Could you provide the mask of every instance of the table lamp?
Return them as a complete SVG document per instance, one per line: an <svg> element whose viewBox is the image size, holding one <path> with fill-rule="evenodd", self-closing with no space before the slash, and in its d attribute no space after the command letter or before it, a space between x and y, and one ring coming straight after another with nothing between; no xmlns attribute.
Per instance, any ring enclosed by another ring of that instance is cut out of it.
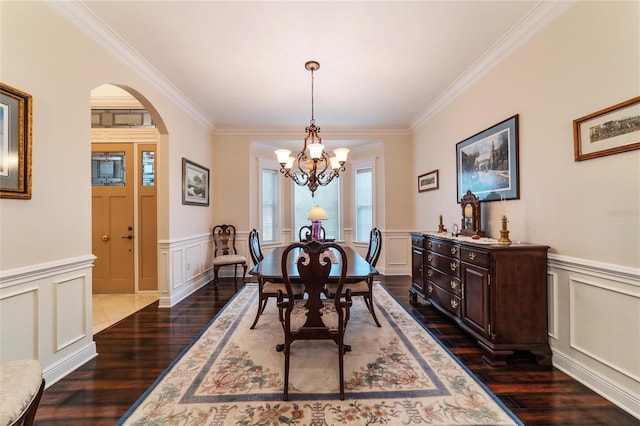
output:
<svg viewBox="0 0 640 426"><path fill-rule="evenodd" d="M312 231L311 235L311 239L316 241L320 240L321 230L321 220L327 220L328 218L324 208L318 205L312 206L312 208L307 218L313 222L311 227Z"/></svg>

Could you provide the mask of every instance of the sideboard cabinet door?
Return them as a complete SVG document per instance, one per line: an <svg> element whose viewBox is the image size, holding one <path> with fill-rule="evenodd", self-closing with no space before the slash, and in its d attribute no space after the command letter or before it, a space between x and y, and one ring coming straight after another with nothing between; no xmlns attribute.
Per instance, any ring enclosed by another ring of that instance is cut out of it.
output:
<svg viewBox="0 0 640 426"><path fill-rule="evenodd" d="M487 269L462 263L462 277L461 281L464 283L463 292L463 298L462 321L469 327L486 338L490 338L490 290L489 273Z"/></svg>

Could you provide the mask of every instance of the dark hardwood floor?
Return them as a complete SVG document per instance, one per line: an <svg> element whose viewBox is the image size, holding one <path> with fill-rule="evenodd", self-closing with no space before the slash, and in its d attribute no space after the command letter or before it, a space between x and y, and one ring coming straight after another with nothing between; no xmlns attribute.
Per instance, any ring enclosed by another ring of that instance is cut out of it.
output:
<svg viewBox="0 0 640 426"><path fill-rule="evenodd" d="M155 380L212 319L242 284L229 279L221 279L218 287L208 284L175 307L168 309L157 309L157 302L143 309L94 336L99 356L81 367L45 391L36 416L36 425L114 425L136 400L152 385ZM481 359L482 353L475 341L459 329L455 324L423 302L412 306L409 302L410 277L381 277L387 288L421 321L525 424L568 425L640 425L640 421L553 367L540 367L527 356L516 356L507 367L493 368Z"/></svg>

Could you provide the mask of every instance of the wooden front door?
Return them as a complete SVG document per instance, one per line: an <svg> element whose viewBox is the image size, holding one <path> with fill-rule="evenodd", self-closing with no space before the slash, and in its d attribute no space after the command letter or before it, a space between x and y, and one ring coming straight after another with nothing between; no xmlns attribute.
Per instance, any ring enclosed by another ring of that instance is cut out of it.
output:
<svg viewBox="0 0 640 426"><path fill-rule="evenodd" d="M133 144L92 144L92 250L96 258L93 271L93 293L135 293L135 278L134 201L134 188L136 184L134 176L133 159Z"/></svg>

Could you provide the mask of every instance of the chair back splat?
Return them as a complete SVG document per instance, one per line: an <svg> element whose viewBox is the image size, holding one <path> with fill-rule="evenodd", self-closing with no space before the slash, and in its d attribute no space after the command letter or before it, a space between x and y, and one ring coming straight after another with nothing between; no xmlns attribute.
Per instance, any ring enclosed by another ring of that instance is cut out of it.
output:
<svg viewBox="0 0 640 426"><path fill-rule="evenodd" d="M259 235L259 231L255 228L250 231L249 238L249 247L250 253L254 266L264 259L263 253L262 253L260 244Z"/></svg>
<svg viewBox="0 0 640 426"><path fill-rule="evenodd" d="M338 294L342 294L347 268L347 258L343 249L337 244L312 241L308 243L294 243L284 249L282 259L282 272L287 295L280 292L278 296L278 306L282 312L281 317L283 324L285 342L282 346L285 358L284 400L288 400L289 366L291 343L297 340L332 340L337 344L340 387L340 399L344 400L344 337L348 312L351 306L351 298L349 290L341 297L330 299L325 298L325 285L328 281L332 266L338 267L340 272L337 284ZM295 267L307 295L306 299L296 299L288 268L291 263L290 256L296 256Z"/></svg>
<svg viewBox="0 0 640 426"><path fill-rule="evenodd" d="M236 229L234 225L215 225L212 231L212 236L214 243L214 257L213 261L214 271L214 283L218 285L218 273L220 268L224 266L234 266L234 282L237 274L237 265L243 266L243 283L245 280L247 265L247 260L245 256L239 255L236 246Z"/></svg>
<svg viewBox="0 0 640 426"><path fill-rule="evenodd" d="M367 262L374 267L376 266L381 250L382 240L381 231L377 228L373 228L370 232L370 236L369 245L366 257Z"/></svg>

